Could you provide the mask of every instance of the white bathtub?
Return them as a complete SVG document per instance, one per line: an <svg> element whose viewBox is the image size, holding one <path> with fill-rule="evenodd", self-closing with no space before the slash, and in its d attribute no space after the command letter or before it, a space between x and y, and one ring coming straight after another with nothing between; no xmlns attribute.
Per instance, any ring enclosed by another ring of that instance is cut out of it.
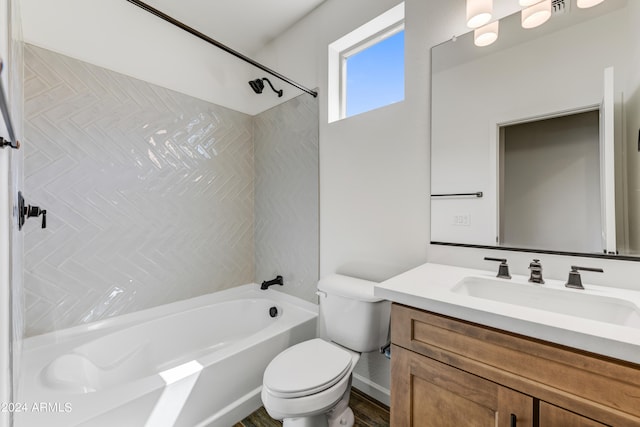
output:
<svg viewBox="0 0 640 427"><path fill-rule="evenodd" d="M118 427L211 426L228 427L260 406L260 391L264 369L273 357L287 347L316 336L317 306L273 290L261 291L255 283L58 332L29 338L24 343L18 399L14 404L16 427L65 426ZM278 313L273 319L268 311L276 306Z"/></svg>

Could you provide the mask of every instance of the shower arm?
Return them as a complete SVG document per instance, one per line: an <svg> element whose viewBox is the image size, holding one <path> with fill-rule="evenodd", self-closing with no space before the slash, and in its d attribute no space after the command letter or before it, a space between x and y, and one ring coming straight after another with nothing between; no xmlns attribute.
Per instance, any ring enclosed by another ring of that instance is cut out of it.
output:
<svg viewBox="0 0 640 427"><path fill-rule="evenodd" d="M274 92L279 95L278 96L278 97L282 97L283 94L283 90L276 90L275 88L269 80L270 79L264 78L261 79L265 81L266 81Z"/></svg>
<svg viewBox="0 0 640 427"><path fill-rule="evenodd" d="M301 85L279 73L271 69L233 49L183 23L153 7L139 0L125 0L152 14L199 38L238 58L254 66L279 79L317 98L317 92L311 90Z"/></svg>

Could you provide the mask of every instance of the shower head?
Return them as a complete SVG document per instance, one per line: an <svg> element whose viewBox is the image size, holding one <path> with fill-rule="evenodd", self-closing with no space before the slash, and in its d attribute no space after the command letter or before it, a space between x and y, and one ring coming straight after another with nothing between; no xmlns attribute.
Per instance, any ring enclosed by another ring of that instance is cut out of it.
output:
<svg viewBox="0 0 640 427"><path fill-rule="evenodd" d="M263 79L257 78L259 79L252 80L248 82L251 87L256 94L261 94L264 88L264 84L263 81L266 81L274 92L278 94L278 97L282 97L283 93L283 90L276 90L269 80L266 78L261 78Z"/></svg>
<svg viewBox="0 0 640 427"><path fill-rule="evenodd" d="M264 84L261 79L258 79L250 81L249 80L249 84L256 94L261 94L264 87Z"/></svg>

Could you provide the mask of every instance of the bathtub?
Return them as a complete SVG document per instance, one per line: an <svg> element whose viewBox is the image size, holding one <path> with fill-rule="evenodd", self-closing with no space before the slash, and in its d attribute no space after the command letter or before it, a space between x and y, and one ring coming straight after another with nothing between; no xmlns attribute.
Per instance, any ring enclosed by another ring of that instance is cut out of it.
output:
<svg viewBox="0 0 640 427"><path fill-rule="evenodd" d="M18 399L13 404L16 427L63 426L111 427L115 426L150 427L196 427L213 426L228 427L261 406L260 393L264 369L274 356L289 346L314 337L316 333L317 306L274 290L261 291L255 283L110 319L25 339Z"/></svg>

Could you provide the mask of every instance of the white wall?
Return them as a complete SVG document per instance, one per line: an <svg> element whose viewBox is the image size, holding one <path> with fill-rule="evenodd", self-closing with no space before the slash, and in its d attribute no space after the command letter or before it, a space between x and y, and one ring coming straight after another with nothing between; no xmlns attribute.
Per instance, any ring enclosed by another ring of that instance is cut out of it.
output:
<svg viewBox="0 0 640 427"><path fill-rule="evenodd" d="M417 264L425 259L426 224L417 229L407 224L416 224L426 209L427 176L423 164L428 161L426 144L411 137L410 108L412 93L409 89L405 101L381 109L328 124L327 117L327 45L397 4L397 0L372 2L363 1L347 3L329 0L263 51L263 58L268 64L280 67L292 75L304 79L315 78L320 89L320 108L321 276L335 271L381 280ZM421 194L417 200L412 196Z"/></svg>
<svg viewBox="0 0 640 427"><path fill-rule="evenodd" d="M328 44L396 5L399 0L351 1L328 0L262 51L260 57L266 65L276 67L291 76L319 87L320 105L321 276L335 271L376 280L382 280L425 261L427 254L429 214L429 65L430 47L467 31L464 25L464 0L449 2L411 0L405 1L405 98L403 102L329 124L327 118L327 72ZM503 16L518 7L509 0L502 0L495 3L496 16Z"/></svg>
<svg viewBox="0 0 640 427"><path fill-rule="evenodd" d="M113 1L95 0L22 0L24 38L26 42L87 62L248 114L254 115L282 101L300 94L299 90L282 83L286 93L283 98L268 96L256 96L248 84L248 80L261 77L264 73L215 47L160 19L124 0Z"/></svg>

